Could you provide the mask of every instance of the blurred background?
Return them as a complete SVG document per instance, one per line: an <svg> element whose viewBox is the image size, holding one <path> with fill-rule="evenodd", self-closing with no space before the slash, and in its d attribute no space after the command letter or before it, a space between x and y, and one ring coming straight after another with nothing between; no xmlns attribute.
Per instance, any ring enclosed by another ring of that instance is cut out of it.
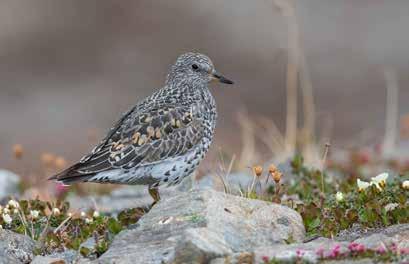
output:
<svg viewBox="0 0 409 264"><path fill-rule="evenodd" d="M309 151L312 157L322 156L325 142L331 142L331 151L336 152L354 147L387 146L389 152L406 144L409 133L409 36L406 32L409 24L409 1L353 0L328 1L324 0L297 1L271 0L248 1L244 0L205 1L173 0L140 1L134 0L55 1L3 0L0 5L0 167L11 170L23 176L32 184L44 184L46 176L76 161L89 151L103 136L120 115L138 101L163 85L169 67L182 52L195 51L207 54L221 73L235 81L235 86L211 86L218 105L219 117L215 141L199 173L206 174L222 154L232 158L234 154L242 169L256 162L265 162L284 153L288 156L299 150ZM50 173L44 166L51 162L57 163Z"/></svg>

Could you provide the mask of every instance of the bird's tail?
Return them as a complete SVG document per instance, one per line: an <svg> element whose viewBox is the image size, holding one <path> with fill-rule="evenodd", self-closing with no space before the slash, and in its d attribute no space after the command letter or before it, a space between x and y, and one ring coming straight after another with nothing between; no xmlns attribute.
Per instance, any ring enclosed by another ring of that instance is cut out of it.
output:
<svg viewBox="0 0 409 264"><path fill-rule="evenodd" d="M77 163L63 171L49 178L48 180L54 180L62 183L66 185L69 185L76 182L84 182L88 180L93 177L96 173L85 173L78 171L78 169L81 165Z"/></svg>

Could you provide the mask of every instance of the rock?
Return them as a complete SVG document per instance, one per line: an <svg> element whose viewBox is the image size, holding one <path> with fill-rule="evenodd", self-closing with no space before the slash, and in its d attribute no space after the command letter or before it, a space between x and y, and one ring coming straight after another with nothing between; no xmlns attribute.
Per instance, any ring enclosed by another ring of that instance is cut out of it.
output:
<svg viewBox="0 0 409 264"><path fill-rule="evenodd" d="M67 264L75 263L79 262L81 260L85 260L85 258L83 258L79 251L72 250L68 249L64 249L66 250L62 252L55 252L48 256L50 257L63 259Z"/></svg>
<svg viewBox="0 0 409 264"><path fill-rule="evenodd" d="M89 209L95 209L96 206L100 212L116 214L126 209L140 207L147 207L151 205L153 201L148 192L147 186L141 186L138 185L134 186L127 186L118 188L112 191L110 195L81 197L73 195L68 197L67 200L73 209L85 211ZM197 182L193 177L186 177L181 184L175 186L160 188L160 194L163 200L181 193L194 189L198 190L213 189L217 187L211 175L200 178ZM224 190L221 186L217 189Z"/></svg>
<svg viewBox="0 0 409 264"><path fill-rule="evenodd" d="M369 231L359 238L354 236L351 240L338 241L325 238L319 238L307 243L299 243L288 245L276 245L264 247L260 247L254 250L255 263L262 263L265 256L271 259L275 258L277 260L283 262L294 262L298 259L301 259L305 262L310 263L314 263L318 262L319 258L318 252L327 258L336 249L340 254L349 253L348 246L352 242L362 244L367 249L376 250L381 246L391 247L393 245L400 249L409 249L409 224L400 224L381 229ZM337 260L331 261L327 260L325 263L372 263L369 259L361 259L356 262L352 262L348 259L346 260ZM354 234L357 234L355 229Z"/></svg>
<svg viewBox="0 0 409 264"><path fill-rule="evenodd" d="M93 236L89 238L84 242L80 245L80 249L81 248L83 247L91 250L92 249L96 246L96 242L94 237Z"/></svg>
<svg viewBox="0 0 409 264"><path fill-rule="evenodd" d="M97 244L94 237L92 236L89 238L84 242L80 245L80 251L83 255L89 259L96 259L97 257L97 255L95 251L95 248Z"/></svg>
<svg viewBox="0 0 409 264"><path fill-rule="evenodd" d="M232 255L228 256L224 258L218 258L214 259L209 263L212 264L227 264L225 263L232 264L250 264L254 263L253 258L254 260L254 254L252 253L246 252L242 252L240 253L236 253Z"/></svg>
<svg viewBox="0 0 409 264"><path fill-rule="evenodd" d="M67 263L64 259L56 257L44 256L36 256L31 263L32 264L65 264Z"/></svg>
<svg viewBox="0 0 409 264"><path fill-rule="evenodd" d="M374 230L371 234L361 238L354 240L354 242L362 244L367 248L373 249L377 249L381 244L388 245L395 244L399 248L409 248L409 224L401 224L397 225L394 225L383 229L379 229L375 232Z"/></svg>
<svg viewBox="0 0 409 264"><path fill-rule="evenodd" d="M362 258L360 259L354 259L336 260L330 260L324 261L321 263L326 264L373 264L374 262L372 259L368 258Z"/></svg>
<svg viewBox="0 0 409 264"><path fill-rule="evenodd" d="M153 201L147 190L147 186L125 186L114 190L110 195L80 197L75 195L67 197L67 200L73 209L85 211L97 207L100 212L116 214L126 209L140 207L147 207L151 205ZM220 178L217 176L209 174L196 180L193 176L185 178L182 183L176 186L168 187L161 187L160 192L161 198L165 199L191 190L213 190L224 191L223 184ZM231 194L240 195L241 190L247 190L251 185L254 177L248 173L240 172L235 173L230 173L227 179L229 190ZM259 182L256 181L255 190L259 193L266 188L265 183L265 177Z"/></svg>
<svg viewBox="0 0 409 264"><path fill-rule="evenodd" d="M4 199L10 196L17 196L19 195L19 191L20 177L16 174L10 171L6 170L0 169L0 200Z"/></svg>
<svg viewBox="0 0 409 264"><path fill-rule="evenodd" d="M0 254L0 264L4 264L17 263L21 263L17 261L16 260L16 259L8 255L3 255L1 251Z"/></svg>
<svg viewBox="0 0 409 264"><path fill-rule="evenodd" d="M35 244L36 243L27 236L21 235L8 230L0 230L0 263L30 263L34 256L33 252Z"/></svg>
<svg viewBox="0 0 409 264"><path fill-rule="evenodd" d="M50 255L44 256L36 256L31 263L32 264L70 264L82 262L86 262L86 259L81 256L79 252L73 250L69 250L67 249L63 252L56 252Z"/></svg>
<svg viewBox="0 0 409 264"><path fill-rule="evenodd" d="M351 241L359 238L365 236L366 233L367 235L368 229L369 228L363 228L360 224L356 223L354 223L349 229L343 230L339 232L336 238L336 240L343 241Z"/></svg>
<svg viewBox="0 0 409 264"><path fill-rule="evenodd" d="M146 186L126 186L114 190L110 195L81 197L75 196L69 196L67 199L73 209L85 211L89 209L93 209L97 208L100 212L116 214L126 209L140 207L146 207L151 205L153 201L152 197L149 194ZM162 199L166 199L181 192L177 190L173 187L171 188L163 188L159 191Z"/></svg>
<svg viewBox="0 0 409 264"><path fill-rule="evenodd" d="M339 250L341 254L348 251L348 242L339 242L325 238L320 238L307 243L298 243L287 245L277 245L257 248L254 252L255 256L255 263L263 263L263 258L267 257L270 259L275 259L282 262L295 262L298 258L302 258L305 262L310 263L314 263L318 262L317 250L321 250L325 253L326 252L331 252L335 247L339 247Z"/></svg>
<svg viewBox="0 0 409 264"><path fill-rule="evenodd" d="M272 204L264 201L247 199L241 197L228 195L211 190L191 191L178 194L162 200L152 208L150 212L141 218L134 229L122 231L114 240L108 251L99 258L97 263L207 263L214 259L230 256L244 252L250 252L256 248L267 245L282 244L289 240L301 242L304 238L305 231L300 214L291 209L277 204Z"/></svg>
<svg viewBox="0 0 409 264"><path fill-rule="evenodd" d="M409 248L409 224L398 224L400 225L395 225L384 228L370 229L364 229L357 225L354 225L351 229L345 230L338 236L337 236L336 240L341 241L354 241L358 243L364 244L367 248L371 248L375 246L379 246L379 242L381 241L386 244L394 243L398 245L402 244L402 246Z"/></svg>

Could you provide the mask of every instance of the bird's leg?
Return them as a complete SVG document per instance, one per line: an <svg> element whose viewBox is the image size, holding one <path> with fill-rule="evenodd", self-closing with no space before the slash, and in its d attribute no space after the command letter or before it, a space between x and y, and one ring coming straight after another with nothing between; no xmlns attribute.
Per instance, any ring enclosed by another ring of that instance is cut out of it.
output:
<svg viewBox="0 0 409 264"><path fill-rule="evenodd" d="M158 187L154 188L149 187L148 189L149 193L153 199L154 201L152 205L152 206L157 203L160 199L159 191Z"/></svg>

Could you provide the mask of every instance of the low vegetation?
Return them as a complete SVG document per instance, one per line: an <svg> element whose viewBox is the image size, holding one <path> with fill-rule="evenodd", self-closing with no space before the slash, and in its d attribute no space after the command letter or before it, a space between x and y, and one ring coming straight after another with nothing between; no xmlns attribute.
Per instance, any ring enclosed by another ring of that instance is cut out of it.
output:
<svg viewBox="0 0 409 264"><path fill-rule="evenodd" d="M309 238L320 236L332 238L337 236L342 230L347 230L355 225L365 229L386 227L390 225L409 222L409 163L374 158L362 152L353 152L345 162L323 161L324 165L319 169L306 166L302 156L296 156L292 159L289 171L283 172L274 165L270 165L266 170L261 166L253 166L252 171L254 178L250 184L240 189L240 195L252 199L260 199L289 206L301 214ZM33 200L9 200L6 204L0 205L0 228L8 229L18 233L27 235L36 241L36 254L46 254L67 249L79 250L84 257L98 257L107 250L115 235L125 228L137 222L150 208L129 209L114 216L96 211L78 212L73 211L65 200L69 192L64 186L57 185L55 192L56 202L43 201L38 198ZM381 260L393 261L398 253L408 254L409 252L401 252L392 245L376 250L363 248L362 245L351 245L346 253L340 253L337 247L328 252L322 252L317 248L317 256L322 259L337 258L335 259L369 257ZM233 159L229 167L225 172L226 177L222 177L224 189L228 193L232 192L227 176L232 168ZM21 159L22 153L21 147L14 150L16 158ZM44 156L42 162L49 167L50 160L57 160ZM379 167L390 173L372 173L372 171L379 171ZM265 259L265 263L275 263L274 260ZM304 253L300 250L300 264Z"/></svg>
<svg viewBox="0 0 409 264"><path fill-rule="evenodd" d="M54 204L36 199L34 200L9 200L7 204L0 207L0 228L8 229L18 233L27 235L36 241L36 254L45 254L60 251L64 251L66 248L80 251L82 255L87 257L92 256L98 257L107 250L114 236L126 227L137 222L141 216L147 212L148 208L140 208L130 209L119 213L117 217L102 214L97 211L85 212L80 212L76 214L70 213L68 202L58 202ZM90 238L93 240L92 246L82 246L82 244Z"/></svg>
<svg viewBox="0 0 409 264"><path fill-rule="evenodd" d="M365 163L357 163L353 169L347 168L341 164L334 164L325 172L321 170L305 167L302 156L296 156L291 163L292 172L291 179L285 182L285 176L272 164L263 179L262 169L259 165L253 168L254 180L247 192L243 190L243 195L249 198L268 200L286 205L298 211L302 217L307 231L307 235L311 237L315 236L334 237L342 230L347 229L358 223L362 228L374 228L409 222L409 171L405 169L402 173L391 176L386 172L373 177L368 181L361 180L362 175L360 171ZM264 180L266 190L256 191L257 181L260 185Z"/></svg>

